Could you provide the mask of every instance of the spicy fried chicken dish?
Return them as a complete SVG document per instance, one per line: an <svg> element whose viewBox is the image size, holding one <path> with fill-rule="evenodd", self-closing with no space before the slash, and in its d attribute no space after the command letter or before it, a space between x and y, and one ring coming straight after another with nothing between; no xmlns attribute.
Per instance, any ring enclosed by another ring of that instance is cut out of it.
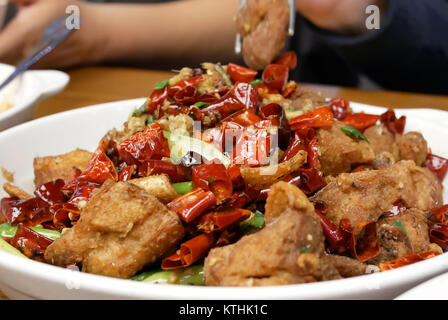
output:
<svg viewBox="0 0 448 320"><path fill-rule="evenodd" d="M3 187L8 196L1 200L1 247L17 255L64 268L77 268L83 272L144 282L217 286L263 286L307 283L359 276L374 272L385 272L443 254L448 248L448 205L443 205L442 182L448 170L448 160L432 153L423 133L405 131L406 116L398 117L392 109L380 114L356 113L343 98L328 99L288 79L289 73L297 64L296 54L288 52L259 72L234 64L204 63L197 69L184 68L168 79L158 83L145 103L135 109L120 129L110 129L99 142L96 150L74 150L66 154L34 158L35 191L32 195L9 181ZM262 22L258 19L246 27L255 37Z"/></svg>

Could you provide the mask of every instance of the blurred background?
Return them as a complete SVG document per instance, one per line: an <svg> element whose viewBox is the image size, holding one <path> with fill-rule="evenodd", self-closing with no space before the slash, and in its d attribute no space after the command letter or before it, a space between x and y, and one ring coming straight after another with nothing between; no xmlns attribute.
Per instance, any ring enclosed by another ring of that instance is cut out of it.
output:
<svg viewBox="0 0 448 320"><path fill-rule="evenodd" d="M293 74L294 79L302 82L368 89L379 89L440 94L448 94L447 78L448 70L448 0L302 0L297 3L297 13L294 36L288 43L288 49L295 51L299 58L299 66ZM230 61L242 63L242 59L233 54L233 36L235 32L232 20L227 19L228 23L212 27L218 30L229 29L220 40L212 39L201 48L197 48L197 59L191 58L191 48L178 47L179 55L170 52L165 55L160 53L161 48L173 48L156 42L153 47L146 46L147 60L142 53L137 59L130 52L128 56L123 54L93 61L83 60L67 63L49 63L44 67L65 68L76 65L95 64L171 70L186 65L194 65L206 60L226 63ZM358 32L347 27L349 22L363 23L366 18L365 6L372 3L381 7L381 30L365 30ZM192 7L202 1L180 0L176 1L164 0L88 0L94 2L107 4L114 3L131 3L172 5L167 12L176 12L184 7L176 8L175 3L191 3ZM173 40L166 37L162 40L154 40L154 34L160 31L141 28L148 42L163 41L168 42ZM16 5L9 5L6 23L13 21L17 13ZM229 3L228 9L236 14L238 0L226 0L221 3ZM174 28L171 33L191 37L190 30ZM208 25L207 11L197 16L191 15L191 20L204 19ZM3 59L0 49L0 61L12 63L11 59ZM34 0L13 2L24 3L43 2ZM322 20L337 22L325 24ZM218 41L223 42L220 46L214 43ZM223 16L227 13L220 7ZM358 9L361 2L363 11ZM219 14L215 12L210 17ZM130 22L132 17L128 16Z"/></svg>

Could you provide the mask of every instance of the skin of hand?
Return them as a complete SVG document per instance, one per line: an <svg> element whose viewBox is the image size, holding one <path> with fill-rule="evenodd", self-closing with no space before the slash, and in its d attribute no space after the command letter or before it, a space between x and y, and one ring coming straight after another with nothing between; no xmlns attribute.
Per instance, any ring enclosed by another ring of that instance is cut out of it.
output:
<svg viewBox="0 0 448 320"><path fill-rule="evenodd" d="M0 61L12 64L15 64L28 55L39 40L43 32L50 22L65 14L66 6L73 5L77 5L80 9L82 19L82 24L81 29L75 32L54 51L37 63L35 67L43 68L50 67L65 67L83 63L91 63L100 60L99 49L104 42L100 34L91 30L98 30L99 26L93 16L94 12L90 9L90 5L86 3L78 1L60 0L10 0L10 3L14 3L18 8L18 14L0 33Z"/></svg>
<svg viewBox="0 0 448 320"><path fill-rule="evenodd" d="M386 0L300 0L296 2L296 8L300 13L317 27L333 32L349 35L354 35L366 32L365 23L367 16L365 12L368 5L376 5L380 8L380 12L385 8Z"/></svg>
<svg viewBox="0 0 448 320"><path fill-rule="evenodd" d="M182 66L187 63L197 63L211 56L219 61L239 60L234 56L233 47L236 31L234 15L238 7L238 0L188 0L157 4L99 4L73 0L9 0L19 7L18 14L0 34L0 61L12 64L16 63L28 55L49 23L64 14L68 5L77 5L80 9L81 27L51 53L40 61L35 67L40 68L62 68L77 65L104 62L126 61L137 64L150 61L158 65L165 63L171 66L176 65Z"/></svg>

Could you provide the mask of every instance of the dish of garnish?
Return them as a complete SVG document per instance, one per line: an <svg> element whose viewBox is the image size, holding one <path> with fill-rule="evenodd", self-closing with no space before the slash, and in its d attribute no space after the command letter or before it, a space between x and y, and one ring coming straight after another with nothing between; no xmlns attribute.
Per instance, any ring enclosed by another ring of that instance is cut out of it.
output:
<svg viewBox="0 0 448 320"><path fill-rule="evenodd" d="M0 133L0 148L7 151L0 160L0 166L14 174L14 181L1 180L4 191L1 202L1 248L9 253L0 252L0 288L14 297L57 298L173 298L182 299L295 298L392 298L418 283L447 270L448 205L444 205L448 151L443 138L448 113L430 109L388 109L352 103L340 98L328 99L288 79L289 71L298 64L294 53L287 52L260 73L235 64L205 63L198 69L184 68L170 78L157 84L149 98L117 102L63 113L37 120Z"/></svg>

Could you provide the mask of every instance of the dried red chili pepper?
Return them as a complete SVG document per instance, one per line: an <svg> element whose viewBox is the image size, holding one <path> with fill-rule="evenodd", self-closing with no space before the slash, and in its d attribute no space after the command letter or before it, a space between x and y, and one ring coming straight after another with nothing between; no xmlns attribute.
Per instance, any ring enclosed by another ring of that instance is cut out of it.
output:
<svg viewBox="0 0 448 320"><path fill-rule="evenodd" d="M198 98L198 93L197 89L193 86L189 85L184 88L177 91L173 97L175 102L181 104L186 105L190 105L196 103Z"/></svg>
<svg viewBox="0 0 448 320"><path fill-rule="evenodd" d="M161 108L164 103L168 98L168 90L166 86L164 89L162 89L154 90L150 96L151 101L148 107L147 113L150 114L155 114L158 110L156 118L160 118L162 116L161 112Z"/></svg>
<svg viewBox="0 0 448 320"><path fill-rule="evenodd" d="M77 188L78 185L87 182L95 183L100 185L109 179L116 181L118 180L118 175L115 168L114 164L112 162L102 150L98 149L94 154L89 163L86 169L75 179L69 182L63 187L63 191L67 191L74 192Z"/></svg>
<svg viewBox="0 0 448 320"><path fill-rule="evenodd" d="M60 230L70 227L79 219L80 215L80 209L73 204L69 203L60 203L53 205L50 209L53 215L53 220L52 222L55 227Z"/></svg>
<svg viewBox="0 0 448 320"><path fill-rule="evenodd" d="M143 164L141 167L141 171L138 173L142 176L165 174L169 177L170 181L174 183L179 182L187 181L188 179L185 171L183 171L181 167L174 164L170 163L160 160L150 160L146 162L146 170L143 170Z"/></svg>
<svg viewBox="0 0 448 320"><path fill-rule="evenodd" d="M177 213L180 219L188 223L196 219L207 210L216 205L216 198L212 191L205 191L200 188L196 188L196 189L190 192L175 199L167 204L167 208Z"/></svg>
<svg viewBox="0 0 448 320"><path fill-rule="evenodd" d="M408 208L403 202L400 198L399 200L395 201L393 204L392 208L383 215L390 217L395 216L407 210Z"/></svg>
<svg viewBox="0 0 448 320"><path fill-rule="evenodd" d="M53 217L49 210L49 204L37 197L26 200L19 200L12 198L3 198L1 201L1 212L4 220L6 220L9 224L14 225L18 225L20 222L27 226L35 226L44 222L52 221Z"/></svg>
<svg viewBox="0 0 448 320"><path fill-rule="evenodd" d="M153 123L145 130L136 134L125 140L118 146L118 151L122 159L129 165L137 165L140 171L146 170L147 162L151 160L160 160L164 157L170 157L170 152L168 144L168 140L164 137L162 129L159 123Z"/></svg>
<svg viewBox="0 0 448 320"><path fill-rule="evenodd" d="M340 253L345 252L346 248L345 240L341 231L338 227L327 219L321 209L317 205L315 212L318 216L320 218L320 222L323 230L324 235L329 245L328 245L327 249L331 252L336 251L334 252Z"/></svg>
<svg viewBox="0 0 448 320"><path fill-rule="evenodd" d="M226 199L232 198L233 188L232 181L224 165L216 161L211 162L200 165L194 167L192 171L192 179L195 186L201 188L205 190L210 190L215 194L216 200L218 204L222 203Z"/></svg>
<svg viewBox="0 0 448 320"><path fill-rule="evenodd" d="M275 62L275 64L282 65L287 67L291 70L295 69L297 66L297 56L295 52L293 51L288 51L281 55Z"/></svg>
<svg viewBox="0 0 448 320"><path fill-rule="evenodd" d="M171 98L173 98L176 94L177 93L187 87L196 87L202 82L204 78L201 74L197 76L191 77L191 78L179 81L179 82L172 86L166 87L167 91L167 95Z"/></svg>
<svg viewBox="0 0 448 320"><path fill-rule="evenodd" d="M370 221L361 223L354 228L352 228L348 219L342 219L340 222L340 229L342 234L344 238L348 249L352 257L362 262L364 262L379 255L381 252L381 247L380 247L377 235L376 222L374 221Z"/></svg>
<svg viewBox="0 0 448 320"><path fill-rule="evenodd" d="M346 99L340 98L333 98L330 102L330 108L332 111L335 119L342 121L347 115L350 104L349 103Z"/></svg>
<svg viewBox="0 0 448 320"><path fill-rule="evenodd" d="M247 127L253 125L262 120L259 116L257 116L253 111L244 109L239 111L224 119L223 122L228 122L235 123L243 127Z"/></svg>
<svg viewBox="0 0 448 320"><path fill-rule="evenodd" d="M230 226L249 217L252 214L249 210L244 209L236 208L227 210L208 213L200 217L199 221L197 221L197 230L206 233L221 231Z"/></svg>
<svg viewBox="0 0 448 320"><path fill-rule="evenodd" d="M258 72L238 65L231 63L229 63L227 67L227 73L230 77L233 82L245 82L249 83L253 81Z"/></svg>
<svg viewBox="0 0 448 320"><path fill-rule="evenodd" d="M101 187L101 185L97 183L87 182L82 182L77 185L77 187L71 197L67 202L67 203L75 205L82 201L88 201L93 190L94 190Z"/></svg>
<svg viewBox="0 0 448 320"><path fill-rule="evenodd" d="M187 267L191 265L198 260L204 256L215 243L215 236L211 234L200 234L194 238L185 242L181 244L178 252L171 256L164 259L161 266L163 270L170 270L182 268Z"/></svg>
<svg viewBox="0 0 448 320"><path fill-rule="evenodd" d="M262 75L262 79L264 83L267 87L271 89L282 90L286 85L289 74L289 69L287 66L276 64L269 64L265 69Z"/></svg>
<svg viewBox="0 0 448 320"><path fill-rule="evenodd" d="M334 116L330 108L328 107L323 107L296 117L290 120L289 124L290 124L292 130L294 131L305 128L317 128L328 129L332 128Z"/></svg>
<svg viewBox="0 0 448 320"><path fill-rule="evenodd" d="M443 223L430 223L429 226L429 234L431 242L435 243L441 246L444 250L448 250L448 225Z"/></svg>
<svg viewBox="0 0 448 320"><path fill-rule="evenodd" d="M222 119L242 109L247 109L256 112L257 108L258 99L258 95L256 90L250 84L242 82L237 82L231 91L228 92L224 97L200 110L204 115L212 111L218 112L221 116Z"/></svg>
<svg viewBox="0 0 448 320"><path fill-rule="evenodd" d="M435 208L430 210L428 213L429 214L428 219L432 218L439 222L443 224L447 224L448 226L448 204L439 208Z"/></svg>
<svg viewBox="0 0 448 320"><path fill-rule="evenodd" d="M285 98L290 98L292 94L296 91L297 87L297 83L295 81L291 81L289 82L288 82L282 92L282 96Z"/></svg>
<svg viewBox="0 0 448 320"><path fill-rule="evenodd" d="M407 117L403 116L398 119L397 119L394 111L390 109L386 112L380 116L380 121L385 124L385 125L389 130L390 131L395 134L403 134L406 122L406 118Z"/></svg>
<svg viewBox="0 0 448 320"><path fill-rule="evenodd" d="M381 262L378 266L381 271L385 271L394 269L408 265L425 260L432 258L440 254L440 253L433 251L426 251L428 252L417 253L413 253L409 255L393 260L382 263Z"/></svg>
<svg viewBox="0 0 448 320"><path fill-rule="evenodd" d="M227 207L234 208L241 208L245 206L249 203L255 200L259 200L257 198L259 195L260 191L258 191L252 188L247 186L243 191L238 191L234 193L231 200L227 203Z"/></svg>
<svg viewBox="0 0 448 320"><path fill-rule="evenodd" d="M288 177L285 181L298 187L307 195L312 194L326 186L327 184L324 178L320 175L318 170L314 168L309 169L299 169L292 177Z"/></svg>
<svg viewBox="0 0 448 320"><path fill-rule="evenodd" d="M434 173L441 182L443 181L448 171L448 159L443 158L430 153L428 153L426 160L426 165L428 169Z"/></svg>
<svg viewBox="0 0 448 320"><path fill-rule="evenodd" d="M10 243L27 257L38 261L45 262L45 260L43 256L47 248L53 241L43 236L29 228L21 224L20 224L16 232L15 236L11 239Z"/></svg>
<svg viewBox="0 0 448 320"><path fill-rule="evenodd" d="M56 203L60 203L64 202L68 199L62 191L62 187L63 188L65 184L62 179L57 179L57 180L43 184L34 192L35 195L50 205L50 206Z"/></svg>
<svg viewBox="0 0 448 320"><path fill-rule="evenodd" d="M357 129L362 132L366 130L368 128L375 125L380 118L380 117L381 116L362 113L358 113L354 114L347 114L343 121L342 122L346 125L351 126Z"/></svg>
<svg viewBox="0 0 448 320"><path fill-rule="evenodd" d="M122 181L124 182L128 181L133 178L132 177L137 168L136 167L135 165L128 166L126 163L122 163L125 165L123 167L122 165L118 174L118 181Z"/></svg>

